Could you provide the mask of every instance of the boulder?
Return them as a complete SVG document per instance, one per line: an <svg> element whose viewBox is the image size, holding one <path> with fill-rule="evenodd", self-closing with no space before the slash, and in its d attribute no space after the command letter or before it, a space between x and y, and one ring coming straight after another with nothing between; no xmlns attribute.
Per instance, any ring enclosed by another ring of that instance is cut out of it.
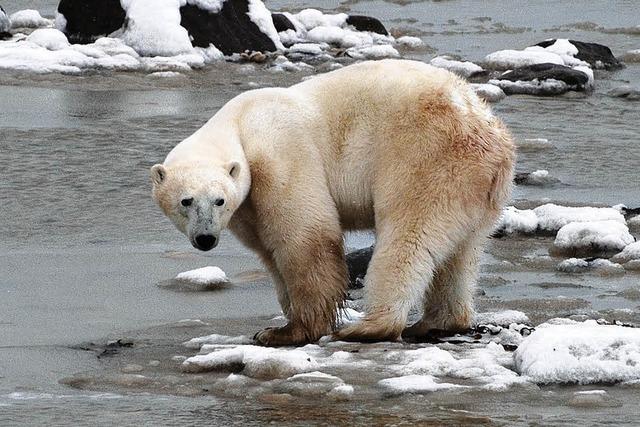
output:
<svg viewBox="0 0 640 427"><path fill-rule="evenodd" d="M349 288L354 289L363 288L363 281L370 261L373 254L374 246L370 247L356 250L346 254L346 260L349 273Z"/></svg>
<svg viewBox="0 0 640 427"><path fill-rule="evenodd" d="M11 28L11 22L4 9L0 5L0 40L7 39L5 38L9 38L13 35L9 32Z"/></svg>
<svg viewBox="0 0 640 427"><path fill-rule="evenodd" d="M105 36L123 27L125 20L126 14L120 3L120 0L102 0L98 1L82 0L61 0L57 8L58 15L63 15L56 18L56 28L64 33L71 44L86 44L94 42L98 38Z"/></svg>
<svg viewBox="0 0 640 427"><path fill-rule="evenodd" d="M284 14L280 13L272 13L271 16L275 27L277 32L280 32L284 31L291 30L295 31L296 29L294 25Z"/></svg>
<svg viewBox="0 0 640 427"><path fill-rule="evenodd" d="M384 26L378 19L371 17L360 15L349 15L346 21L347 24L353 26L356 30L361 31L367 31L385 35L389 34Z"/></svg>
<svg viewBox="0 0 640 427"><path fill-rule="evenodd" d="M494 84L502 88L506 94L558 95L571 90L583 91L591 87L592 82L591 78L586 72L573 68L561 65L549 63L541 63L521 67L505 72L495 79L490 80L489 83Z"/></svg>
<svg viewBox="0 0 640 427"><path fill-rule="evenodd" d="M621 68L623 65L615 57L610 49L606 46L600 44L584 42L573 40L568 40L579 52L573 56L576 58L589 63L592 67L606 70ZM537 43L537 46L545 48L556 43L556 39L552 39Z"/></svg>
<svg viewBox="0 0 640 427"><path fill-rule="evenodd" d="M249 10L249 2L245 0L225 0L221 10L216 13L212 13L195 5L187 4L179 9L182 19L181 24L189 33L194 47L207 47L212 43L227 56L235 53L241 53L247 50L264 52L277 50L275 44L250 18L247 14Z"/></svg>
<svg viewBox="0 0 640 427"><path fill-rule="evenodd" d="M215 14L194 4L187 4L180 8L181 20L180 25L188 31L193 47L207 47L212 43L226 55L251 51L275 51L276 47L274 43L251 19L247 14L249 10L249 0L225 0L221 9ZM126 26L127 22L126 12L122 7L119 0L103 0L99 1L83 0L61 0L58 7L58 17L56 21L58 29L65 33L71 43L90 43L101 37L108 35Z"/></svg>

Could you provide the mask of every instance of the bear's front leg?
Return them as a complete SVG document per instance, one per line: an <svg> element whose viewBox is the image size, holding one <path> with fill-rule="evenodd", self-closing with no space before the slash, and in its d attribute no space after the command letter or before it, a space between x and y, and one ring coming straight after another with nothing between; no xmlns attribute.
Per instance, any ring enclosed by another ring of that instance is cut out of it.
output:
<svg viewBox="0 0 640 427"><path fill-rule="evenodd" d="M265 165L252 165L252 171L263 172L253 177L251 196L255 209L258 234L276 269L285 286L289 301L287 317L290 322L284 327L267 329L256 334L255 339L259 344L280 346L287 345L299 345L316 341L322 336L330 334L335 328L338 309L342 307L346 294L348 276L343 246L343 239L338 212L323 179L309 181L308 176L323 176L317 161L304 165L293 168L304 176L271 175Z"/></svg>
<svg viewBox="0 0 640 427"><path fill-rule="evenodd" d="M281 261L275 263L281 267L281 275L284 279L289 297L288 325L278 328L269 328L257 333L254 338L259 344L273 346L298 345L314 342L323 336L329 334L334 330L337 316L337 311L342 305L346 294L347 272L341 237L339 240L319 240L315 246L292 253L288 250L276 251L274 258Z"/></svg>

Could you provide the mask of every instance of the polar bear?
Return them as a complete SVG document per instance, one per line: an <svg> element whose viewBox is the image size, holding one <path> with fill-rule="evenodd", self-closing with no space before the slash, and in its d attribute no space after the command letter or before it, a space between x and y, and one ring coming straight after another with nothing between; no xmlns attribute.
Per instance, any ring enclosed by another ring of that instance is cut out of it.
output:
<svg viewBox="0 0 640 427"><path fill-rule="evenodd" d="M162 163L152 167L153 196L163 211L197 248L205 251L217 246L221 230L229 228L243 243L259 255L273 277L279 302L288 320L287 326L259 331L254 340L263 345L295 345L312 342L331 332L337 340L398 340L403 335L420 335L431 329L460 330L470 326L473 315L472 295L479 252L510 193L515 155L514 144L504 125L464 81L450 72L415 61L383 60L354 64L286 88L266 88L246 92L229 101L203 127L177 145ZM375 229L376 247L365 278L366 316L359 322L336 331L337 311L342 308L348 282L343 243L344 230ZM423 300L423 319L405 330L409 309Z"/></svg>

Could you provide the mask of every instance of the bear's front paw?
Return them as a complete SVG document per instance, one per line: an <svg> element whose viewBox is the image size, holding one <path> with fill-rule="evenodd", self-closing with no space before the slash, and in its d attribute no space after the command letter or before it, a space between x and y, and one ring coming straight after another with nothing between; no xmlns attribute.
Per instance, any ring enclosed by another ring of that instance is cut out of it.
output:
<svg viewBox="0 0 640 427"><path fill-rule="evenodd" d="M373 320L364 319L358 323L346 327L337 331L333 334L333 338L337 340L348 341L371 342L382 341L399 341L403 326L395 325Z"/></svg>
<svg viewBox="0 0 640 427"><path fill-rule="evenodd" d="M308 344L310 341L305 333L303 328L293 326L290 324L285 325L285 326L277 328L267 328L255 334L254 339L257 344L265 346L293 346Z"/></svg>

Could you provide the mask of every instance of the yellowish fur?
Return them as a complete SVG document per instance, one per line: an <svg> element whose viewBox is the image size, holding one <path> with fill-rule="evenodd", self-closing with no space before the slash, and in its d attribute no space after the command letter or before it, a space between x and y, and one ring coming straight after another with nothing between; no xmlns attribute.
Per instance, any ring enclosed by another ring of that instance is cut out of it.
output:
<svg viewBox="0 0 640 427"><path fill-rule="evenodd" d="M333 331L338 339L369 340L398 340L406 325L409 308L425 300L425 317L410 333L422 333L431 328L461 329L469 326L473 315L472 291L479 250L509 195L515 157L514 146L507 130L463 80L448 72L415 61L385 60L355 64L287 88L272 88L249 91L231 100L203 127L172 150L161 168L153 171L155 197L167 215L189 236L190 223L180 227L178 201L187 188L198 197L212 198L211 192L223 192L229 201L230 215L220 213L217 229L227 227L261 257L273 275L281 305L290 322L285 327L265 330L255 335L258 342L268 345L303 344ZM362 322L334 332L336 312L345 298L347 279L342 240L343 230L374 228L377 238L375 251L365 279L367 314ZM240 173L230 179L226 174L230 164L238 164Z"/></svg>

